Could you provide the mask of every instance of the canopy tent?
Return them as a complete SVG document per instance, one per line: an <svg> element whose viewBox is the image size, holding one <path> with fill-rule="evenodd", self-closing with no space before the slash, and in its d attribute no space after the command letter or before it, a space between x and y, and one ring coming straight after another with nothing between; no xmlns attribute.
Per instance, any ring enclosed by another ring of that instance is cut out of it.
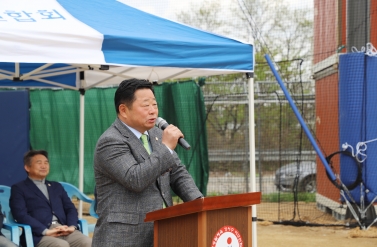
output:
<svg viewBox="0 0 377 247"><path fill-rule="evenodd" d="M84 91L95 86L117 84L125 78L140 78L161 82L168 79L174 79L223 74L242 73L252 73L254 68L254 53L252 45L203 31L146 13L114 0L40 0L36 1L24 0L3 0L0 6L0 87L21 87L25 88L44 87L59 87ZM80 162L79 187L82 191L83 181L83 149L84 93L82 93L80 111ZM254 127L250 124L250 147L254 148ZM251 172L255 171L254 164L254 151L250 149ZM254 121L253 107L249 107L250 111L250 123ZM249 81L251 96L253 95L252 76ZM249 97L251 106L253 106L253 97Z"/></svg>
<svg viewBox="0 0 377 247"><path fill-rule="evenodd" d="M75 79L68 84L61 75L84 71L99 71L105 75L121 75L125 78L147 78L161 81L172 78L186 78L190 77L241 72L251 72L253 68L253 45L246 44L170 21L138 10L116 1L83 0L79 1L67 0L42 0L38 1L18 0L1 1L0 26L1 67L7 71L1 71L1 86L15 86L17 80L26 86L49 86L50 81L61 83L55 86L74 88L88 88L96 85L99 81L89 75L98 76L98 74L90 73L86 78L86 85ZM52 78L56 74L60 79ZM122 66L117 70L115 66ZM108 65L111 69L107 70Z"/></svg>

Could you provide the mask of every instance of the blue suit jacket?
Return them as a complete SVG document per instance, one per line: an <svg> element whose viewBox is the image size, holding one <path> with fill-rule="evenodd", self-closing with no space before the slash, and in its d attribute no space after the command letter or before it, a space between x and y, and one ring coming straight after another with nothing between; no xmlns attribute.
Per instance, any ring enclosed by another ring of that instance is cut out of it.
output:
<svg viewBox="0 0 377 247"><path fill-rule="evenodd" d="M28 178L27 179L16 184L11 187L10 208L16 222L30 225L32 229L34 245L36 246L43 236L42 233L45 229L50 227L53 215L54 214L62 225L75 226L77 227L78 217L77 210L60 183L45 180L49 195L50 200L49 201L34 183L33 181Z"/></svg>

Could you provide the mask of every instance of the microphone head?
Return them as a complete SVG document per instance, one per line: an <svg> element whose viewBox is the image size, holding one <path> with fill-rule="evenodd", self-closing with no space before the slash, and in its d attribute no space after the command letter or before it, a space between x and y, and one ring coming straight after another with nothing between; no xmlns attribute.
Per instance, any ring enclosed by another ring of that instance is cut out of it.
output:
<svg viewBox="0 0 377 247"><path fill-rule="evenodd" d="M167 123L163 118L159 117L156 119L155 125L159 128L161 129L162 126L166 123Z"/></svg>

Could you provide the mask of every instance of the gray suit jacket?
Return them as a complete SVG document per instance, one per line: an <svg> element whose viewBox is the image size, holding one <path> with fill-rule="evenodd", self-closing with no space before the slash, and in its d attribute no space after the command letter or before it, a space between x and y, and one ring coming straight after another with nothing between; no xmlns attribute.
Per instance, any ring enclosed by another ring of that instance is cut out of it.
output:
<svg viewBox="0 0 377 247"><path fill-rule="evenodd" d="M153 247L153 222L144 223L146 213L161 209L164 201L167 206L172 206L171 188L184 202L193 200L202 196L184 165L182 165L176 153L171 154L168 148L161 143L162 131L155 127L148 131L153 152L149 156L141 141L117 118L114 123L102 134L97 143L94 159L94 168L98 202L97 211L99 218L96 225L93 237L92 247L122 247L126 246L141 247Z"/></svg>

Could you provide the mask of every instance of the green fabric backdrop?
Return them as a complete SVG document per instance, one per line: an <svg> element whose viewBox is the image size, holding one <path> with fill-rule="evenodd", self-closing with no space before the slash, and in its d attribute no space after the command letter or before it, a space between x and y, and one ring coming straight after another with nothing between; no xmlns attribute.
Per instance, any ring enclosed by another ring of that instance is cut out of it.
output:
<svg viewBox="0 0 377 247"><path fill-rule="evenodd" d="M31 109L30 114L30 140L32 149L44 149L48 151L51 167L48 179L56 181L65 181L78 187L79 169L79 92L71 90L38 90L30 90ZM156 98L159 106L159 116L180 128L191 146L191 150L185 150L178 145L176 151L192 176L201 192L206 196L209 169L206 127L205 121L206 116L203 96L200 87L193 81L176 83L166 83L154 86ZM96 143L100 135L112 124L116 117L113 100L116 88L95 88L87 91L85 95L85 121L84 154L84 192L90 194L94 192L94 185L93 156Z"/></svg>

